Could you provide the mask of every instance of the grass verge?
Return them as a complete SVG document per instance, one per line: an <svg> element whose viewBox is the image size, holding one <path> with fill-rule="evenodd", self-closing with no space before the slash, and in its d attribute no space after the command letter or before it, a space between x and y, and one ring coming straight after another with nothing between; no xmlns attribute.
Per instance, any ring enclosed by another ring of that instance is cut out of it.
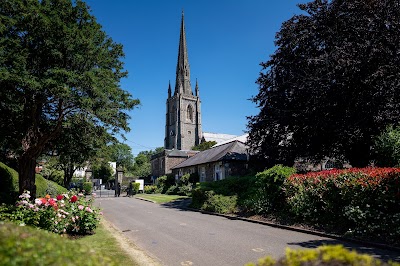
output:
<svg viewBox="0 0 400 266"><path fill-rule="evenodd" d="M144 265L135 260L129 254L125 248L121 247L121 244L116 235L114 235L111 231L105 227L108 226L104 220L102 220L94 235L87 236L71 241L75 241L81 244L89 247L97 253L95 254L104 254L111 258L115 261L118 261L118 265L131 265L135 266Z"/></svg>
<svg viewBox="0 0 400 266"><path fill-rule="evenodd" d="M174 195L156 194L141 194L135 196L137 197L153 201L159 204L167 203L173 201L181 199L185 199L190 198L186 196Z"/></svg>

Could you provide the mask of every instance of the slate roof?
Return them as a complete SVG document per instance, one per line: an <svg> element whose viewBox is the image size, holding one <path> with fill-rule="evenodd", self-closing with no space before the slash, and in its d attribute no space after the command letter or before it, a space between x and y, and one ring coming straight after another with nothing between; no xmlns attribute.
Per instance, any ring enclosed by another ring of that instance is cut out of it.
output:
<svg viewBox="0 0 400 266"><path fill-rule="evenodd" d="M201 152L191 157L179 164L170 169L174 169L192 166L213 162L224 160L247 160L247 146L243 143L236 140L217 147L212 148Z"/></svg>

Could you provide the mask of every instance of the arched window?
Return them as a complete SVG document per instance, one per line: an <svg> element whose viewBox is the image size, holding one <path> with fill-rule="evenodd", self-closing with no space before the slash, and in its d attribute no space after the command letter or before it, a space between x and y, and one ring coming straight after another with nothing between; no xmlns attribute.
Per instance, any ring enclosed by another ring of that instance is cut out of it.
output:
<svg viewBox="0 0 400 266"><path fill-rule="evenodd" d="M192 122L193 122L193 107L190 105L188 105L187 110L187 119Z"/></svg>

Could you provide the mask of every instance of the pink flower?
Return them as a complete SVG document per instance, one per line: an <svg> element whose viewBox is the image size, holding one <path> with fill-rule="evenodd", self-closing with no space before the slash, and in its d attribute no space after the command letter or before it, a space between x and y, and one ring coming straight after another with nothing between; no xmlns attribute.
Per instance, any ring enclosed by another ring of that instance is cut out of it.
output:
<svg viewBox="0 0 400 266"><path fill-rule="evenodd" d="M92 213L94 211L88 207L87 206L85 210L90 213Z"/></svg>
<svg viewBox="0 0 400 266"><path fill-rule="evenodd" d="M83 210L84 208L84 206L83 205L79 205L78 208L79 210Z"/></svg>
<svg viewBox="0 0 400 266"><path fill-rule="evenodd" d="M39 206L42 205L42 200L40 199L35 199L35 204Z"/></svg>

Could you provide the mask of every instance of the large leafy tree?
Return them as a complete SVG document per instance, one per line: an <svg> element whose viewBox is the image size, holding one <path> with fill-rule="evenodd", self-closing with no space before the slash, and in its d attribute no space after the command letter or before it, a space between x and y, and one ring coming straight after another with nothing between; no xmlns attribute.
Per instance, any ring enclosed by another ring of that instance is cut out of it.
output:
<svg viewBox="0 0 400 266"><path fill-rule="evenodd" d="M129 145L122 143L117 143L113 144L108 147L109 151L109 155L110 161L116 162L117 166L122 166L129 171L132 170L133 165L134 161L134 156L133 156L131 147Z"/></svg>
<svg viewBox="0 0 400 266"><path fill-rule="evenodd" d="M127 121L129 117L126 111L135 107L139 102L131 97L129 93L121 89L119 83L120 79L126 76L121 59L124 55L120 44L115 43L101 28L85 3L79 0L2 0L0 4L0 113L0 122L2 126L0 130L1 143L7 146L6 150L18 159L20 192L26 189L36 193L34 173L36 159L48 146L52 141L56 140L67 125L70 117L80 114L86 122L95 126L100 126L112 134L120 133L129 130Z"/></svg>
<svg viewBox="0 0 400 266"><path fill-rule="evenodd" d="M301 13L284 22L276 36L276 51L267 62L262 63L263 70L258 78L259 92L252 100L260 109L259 114L248 118L249 142L253 150L271 165L278 162L290 165L298 157L318 160L326 156L348 159L353 166L365 166L371 158L370 148L373 144L374 138L389 124L399 123L400 113L400 45L400 1L390 0L376 0L372 1L358 0L316 0L306 4L300 4Z"/></svg>
<svg viewBox="0 0 400 266"><path fill-rule="evenodd" d="M146 177L150 175L151 175L151 156L155 154L159 153L165 149L161 147L159 147L154 150L144 151L139 152L137 156L134 159L134 163L132 171L132 174L137 177Z"/></svg>

